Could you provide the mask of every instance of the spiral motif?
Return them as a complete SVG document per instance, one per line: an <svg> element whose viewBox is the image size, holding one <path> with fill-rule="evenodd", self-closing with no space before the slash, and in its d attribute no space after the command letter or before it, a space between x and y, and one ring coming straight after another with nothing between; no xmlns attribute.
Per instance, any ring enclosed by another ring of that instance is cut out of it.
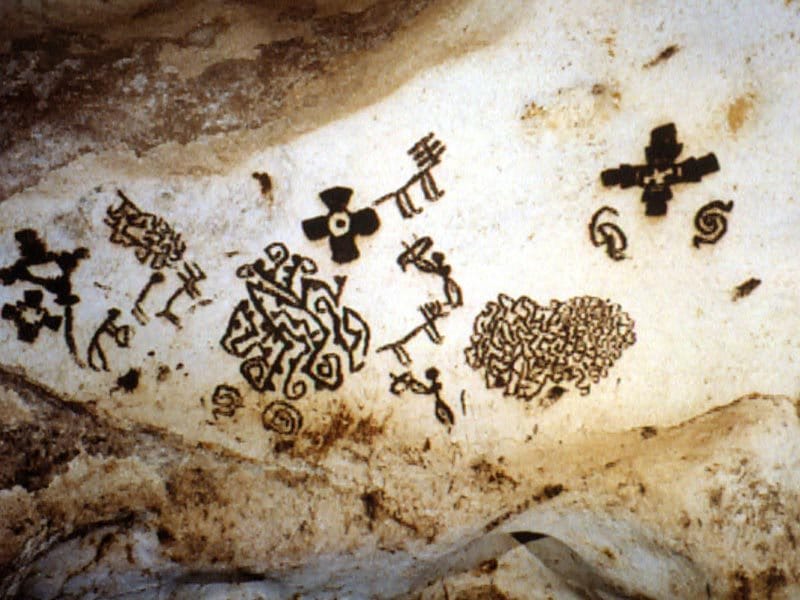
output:
<svg viewBox="0 0 800 600"><path fill-rule="evenodd" d="M282 401L274 401L265 408L262 414L262 422L265 429L273 431L281 435L295 435L302 427L302 414L294 407Z"/></svg>
<svg viewBox="0 0 800 600"><path fill-rule="evenodd" d="M605 246L607 255L613 260L618 261L622 260L626 258L624 253L627 248L627 237L621 228L613 222L607 221L600 222L600 217L607 212L614 216L618 216L618 210L608 206L603 206L595 212L591 219L589 226L589 233L592 244L596 247Z"/></svg>
<svg viewBox="0 0 800 600"><path fill-rule="evenodd" d="M715 200L703 206L696 214L694 220L695 227L700 234L693 236L693 244L695 248L699 248L701 244L714 244L726 234L727 230L727 214L733 210L734 201L724 202L720 200Z"/></svg>
<svg viewBox="0 0 800 600"><path fill-rule="evenodd" d="M270 244L264 249L265 253L268 257L276 266L280 266L288 260L290 254L286 246L280 242L275 242Z"/></svg>
<svg viewBox="0 0 800 600"><path fill-rule="evenodd" d="M243 407L243 401L240 392L232 386L223 384L216 387L212 396L212 403L215 407L212 411L214 418L225 417L233 417L237 409Z"/></svg>
<svg viewBox="0 0 800 600"><path fill-rule="evenodd" d="M289 400L297 400L301 398L306 394L308 387L305 382L306 381L292 379L293 373L285 380L283 387L283 392Z"/></svg>

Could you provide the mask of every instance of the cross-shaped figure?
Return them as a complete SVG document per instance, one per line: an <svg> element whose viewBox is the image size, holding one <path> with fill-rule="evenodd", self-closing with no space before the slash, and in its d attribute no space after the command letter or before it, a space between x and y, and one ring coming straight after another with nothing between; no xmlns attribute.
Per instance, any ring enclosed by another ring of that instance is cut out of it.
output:
<svg viewBox="0 0 800 600"><path fill-rule="evenodd" d="M360 254L355 242L355 236L369 236L376 232L380 226L380 222L376 212L370 208L364 208L352 213L347 208L354 190L349 188L337 186L325 190L318 195L328 209L328 214L304 220L301 225L307 238L314 241L328 237L333 261L342 264L356 260Z"/></svg>
<svg viewBox="0 0 800 600"><path fill-rule="evenodd" d="M673 197L671 186L676 184L698 182L706 175L718 171L720 167L715 155L711 153L699 158L691 157L680 163L675 162L682 151L684 145L677 142L677 134L675 124L669 123L651 130L650 145L645 148L646 164L642 165L621 164L619 168L604 170L601 174L601 182L606 186L618 185L623 189L635 186L643 188L642 200L646 205L645 215L650 216L664 216L667 212L667 202Z"/></svg>
<svg viewBox="0 0 800 600"><path fill-rule="evenodd" d="M36 340L41 329L45 327L56 332L60 327L62 320L61 316L49 314L47 308L42 305L43 299L43 291L34 289L24 291L24 300L17 301L15 305L9 304L4 305L1 312L2 318L13 321L17 328L19 340L32 343Z"/></svg>
<svg viewBox="0 0 800 600"><path fill-rule="evenodd" d="M15 306L5 304L3 318L13 320L17 326L19 339L31 343L35 340L42 325L54 331L60 328L61 319L57 324L53 317L45 321L45 315L49 314L42 304L44 297L43 290L54 296L54 302L63 308L64 334L68 350L77 364L82 367L84 366L77 352L77 348L73 334L73 307L80 302L80 297L73 292L71 277L81 261L89 257L89 250L81 246L73 251L51 252L37 232L31 229L21 229L14 234L19 250L20 258L9 266L0 268L0 285L9 286L18 282L25 282L41 288L41 295L32 290L25 291L24 302ZM43 267L53 265L46 274L42 272ZM52 273L52 267L61 272L57 275ZM33 321L27 320L33 315Z"/></svg>

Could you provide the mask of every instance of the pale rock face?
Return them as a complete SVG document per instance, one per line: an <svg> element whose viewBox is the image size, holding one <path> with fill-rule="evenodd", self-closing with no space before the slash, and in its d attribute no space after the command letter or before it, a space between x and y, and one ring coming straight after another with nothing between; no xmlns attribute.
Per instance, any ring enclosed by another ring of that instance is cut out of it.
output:
<svg viewBox="0 0 800 600"><path fill-rule="evenodd" d="M81 2L8 2L3 7L0 173L0 446L0 592L4 597L277 598L791 598L800 593L797 373L797 204L798 8L790 2L375 2Z"/></svg>

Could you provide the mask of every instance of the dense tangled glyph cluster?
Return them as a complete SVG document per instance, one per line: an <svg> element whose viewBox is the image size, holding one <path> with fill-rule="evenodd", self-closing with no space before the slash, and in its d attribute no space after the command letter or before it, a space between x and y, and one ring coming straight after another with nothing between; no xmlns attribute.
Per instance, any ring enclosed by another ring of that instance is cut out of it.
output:
<svg viewBox="0 0 800 600"><path fill-rule="evenodd" d="M465 350L467 362L473 369L483 369L487 388L503 388L504 394L527 400L540 396L548 382L561 389L562 384L570 383L583 394L590 392L590 385L607 376L609 370L625 349L635 343L634 320L617 305L602 299L590 296L572 298L566 301L551 300L549 305L544 306L525 296L516 299L500 294L496 302L491 300L476 318L470 347Z"/></svg>
<svg viewBox="0 0 800 600"><path fill-rule="evenodd" d="M370 334L368 325L356 311L340 304L346 277L335 276L333 285L315 277L317 266L310 258L290 252L284 244L276 241L265 248L267 258L243 265L235 272L244 281L249 296L239 302L230 317L227 328L221 340L222 347L231 355L243 359L239 370L252 388L259 392L278 392L291 401L300 399L310 390L336 390L343 384L345 372L355 373L362 369L369 348Z"/></svg>
<svg viewBox="0 0 800 600"><path fill-rule="evenodd" d="M152 269L159 270L166 266L174 267L181 259L186 249L186 244L181 238L181 234L175 231L172 226L159 216L143 211L118 189L117 194L122 201L119 207L110 206L107 210L107 215L103 222L111 228L110 242L127 247L133 247L137 260L143 264L149 263Z"/></svg>

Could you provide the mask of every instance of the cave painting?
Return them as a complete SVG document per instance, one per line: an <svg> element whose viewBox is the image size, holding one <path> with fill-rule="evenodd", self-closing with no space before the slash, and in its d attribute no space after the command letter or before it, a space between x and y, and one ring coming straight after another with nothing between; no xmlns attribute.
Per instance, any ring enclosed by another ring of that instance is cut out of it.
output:
<svg viewBox="0 0 800 600"><path fill-rule="evenodd" d="M715 155L710 153L699 158L691 157L679 163L675 162L683 150L683 144L677 142L677 131L673 122L652 129L650 136L650 143L645 150L646 163L638 165L622 164L618 167L605 170L601 173L601 181L606 187L619 186L624 189L635 186L643 189L641 200L646 205L645 214L649 216L663 216L667 214L667 202L673 198L672 185L700 182L705 175L718 171L720 167Z"/></svg>
<svg viewBox="0 0 800 600"><path fill-rule="evenodd" d="M429 202L436 202L446 193L438 187L432 173L433 168L441 163L441 158L447 148L442 142L436 139L432 131L415 143L407 152L413 159L417 167L417 172L408 179L406 183L396 190L386 194L373 202L374 207L393 199L403 219L410 219L423 211L413 203L410 191L414 186L419 185L425 200Z"/></svg>
<svg viewBox="0 0 800 600"><path fill-rule="evenodd" d="M79 356L73 332L74 325L73 307L80 302L80 296L73 293L71 277L81 261L89 257L89 250L83 246L71 251L54 252L50 250L37 231L30 229L22 229L15 232L20 258L12 264L0 269L0 281L5 287L19 282L35 286L24 291L22 300L14 304L5 304L2 309L2 318L13 322L17 329L19 340L34 344L43 328L58 332L63 322L64 337L69 352L77 364L82 367L83 363ZM51 314L49 309L43 305L44 295L43 290L52 295L54 303L62 308L62 315ZM61 274L54 276L38 274L40 269L49 265L54 266Z"/></svg>
<svg viewBox="0 0 800 600"><path fill-rule="evenodd" d="M433 246L433 241L430 237L424 236L409 244L402 243L405 250L397 257L397 263L404 273L410 265L420 272L438 277L442 280L442 292L443 300L435 300L421 304L418 309L422 317L422 322L397 340L379 347L376 352L391 350L402 365L407 366L412 363L412 359L406 347L408 343L423 332L431 342L441 345L443 338L436 325L436 321L448 317L452 310L462 307L463 302L461 288L451 276L451 267L447 264L445 255L440 252L432 252L429 257L427 254Z"/></svg>
<svg viewBox="0 0 800 600"><path fill-rule="evenodd" d="M471 344L465 351L467 365L483 374L487 388L502 388L504 395L528 401L536 399L545 407L562 396L566 385L573 385L582 395L589 394L592 383L597 383L607 375L624 350L635 343L634 321L621 307L606 300L590 296L575 297L565 301L551 300L549 305L542 305L525 296L515 299L501 293L496 301L489 301L475 320ZM554 387L546 391L548 384Z"/></svg>
<svg viewBox="0 0 800 600"><path fill-rule="evenodd" d="M241 359L240 372L253 389L259 392L278 391L288 400L298 400L310 390L336 390L343 384L345 370L353 374L363 368L370 341L370 330L363 318L352 308L340 305L346 277L335 276L333 285L316 277L317 265L307 257L291 253L283 243L273 243L264 250L269 264L262 258L238 268L237 276L244 281L249 296L239 302L230 317L227 328L220 342L227 353Z"/></svg>
<svg viewBox="0 0 800 600"><path fill-rule="evenodd" d="M307 219L302 222L302 229L307 238L312 241L318 241L327 238L333 261L340 264L349 263L359 258L361 254L356 242L357 237L365 237L373 234L380 228L380 220L376 211L369 207L353 211L349 207L354 191L349 187L337 186L322 191L319 195L328 210L327 214ZM416 142L407 152L415 162L417 170L403 185L372 202L372 206L379 207L390 200L394 200L396 207L404 219L409 219L421 213L422 209L414 204L411 191L417 186L421 190L423 198L429 202L436 202L445 194L444 190L440 189L433 175L433 170L440 162L447 147L431 133Z"/></svg>
<svg viewBox="0 0 800 600"><path fill-rule="evenodd" d="M619 261L626 258L625 251L628 245L627 237L622 229L615 223L609 219L608 214L616 218L619 214L617 210L608 206L603 206L595 212L591 219L589 226L589 234L592 244L596 247L604 247L608 257L615 261Z"/></svg>
<svg viewBox="0 0 800 600"><path fill-rule="evenodd" d="M718 241L726 234L728 220L726 215L733 210L734 202L732 201L727 202L716 200L701 207L696 214L694 220L695 227L698 233L693 238L693 244L695 248L700 248L701 244L713 245Z"/></svg>
<svg viewBox="0 0 800 600"><path fill-rule="evenodd" d="M321 200L328 209L328 214L305 220L302 224L303 230L309 240L315 241L327 238L330 248L333 261L337 263L346 263L356 260L360 255L356 242L356 236L369 236L376 232L380 225L380 221L375 211L371 208L365 208L352 212L347 209L353 193L352 189L344 187L334 187L325 190L319 194Z"/></svg>
<svg viewBox="0 0 800 600"><path fill-rule="evenodd" d="M155 287L167 281L167 272L175 272L180 283L167 299L164 306L155 316L166 320L178 328L182 327L180 316L173 311L173 305L177 299L184 295L193 300L198 300L202 294L198 284L207 277L203 270L197 263L183 260L187 247L180 234L162 217L143 211L121 190L117 190L117 195L121 202L119 206L109 205L104 223L111 229L109 241L127 248L133 248L135 257L140 263L148 266L152 271L146 283L137 296L131 313L141 325L148 324L149 318L144 307L146 300Z"/></svg>

